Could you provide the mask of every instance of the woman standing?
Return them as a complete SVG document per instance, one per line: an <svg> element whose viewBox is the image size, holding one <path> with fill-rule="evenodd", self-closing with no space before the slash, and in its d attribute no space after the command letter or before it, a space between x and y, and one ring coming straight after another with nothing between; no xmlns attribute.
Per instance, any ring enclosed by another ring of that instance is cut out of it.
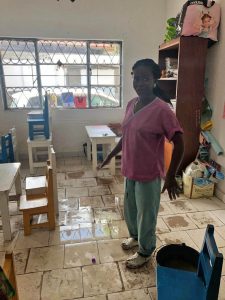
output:
<svg viewBox="0 0 225 300"><path fill-rule="evenodd" d="M160 201L161 187L161 178L166 178L163 186L162 193L167 190L171 200L179 196L179 189L176 181L175 176L183 155L183 143L182 130L174 114L169 106L165 101L166 97L157 86L156 82L160 75L160 70L158 65L151 59L143 59L136 62L132 68L133 82L133 86L138 96L130 101L127 106L125 116L122 125L122 137L118 144L106 158L100 166L100 168L109 163L111 159L115 156L122 150L122 173L126 180L124 203L124 214L130 237L122 242L121 246L125 250L138 246L139 248L135 254L127 259L126 266L130 268L138 268L148 261L156 247L156 224ZM171 163L168 172L164 177L164 141L165 137L174 144Z"/></svg>

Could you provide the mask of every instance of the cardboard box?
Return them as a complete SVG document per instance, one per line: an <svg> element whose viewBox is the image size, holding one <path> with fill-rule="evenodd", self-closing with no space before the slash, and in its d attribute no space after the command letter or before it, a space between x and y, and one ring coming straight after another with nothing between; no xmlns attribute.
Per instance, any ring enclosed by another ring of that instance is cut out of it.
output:
<svg viewBox="0 0 225 300"><path fill-rule="evenodd" d="M213 196L214 192L214 186L215 184L213 182L202 187L198 186L193 183L193 179L192 177L187 175L184 172L183 174L183 185L184 195L189 198L194 198L209 197Z"/></svg>

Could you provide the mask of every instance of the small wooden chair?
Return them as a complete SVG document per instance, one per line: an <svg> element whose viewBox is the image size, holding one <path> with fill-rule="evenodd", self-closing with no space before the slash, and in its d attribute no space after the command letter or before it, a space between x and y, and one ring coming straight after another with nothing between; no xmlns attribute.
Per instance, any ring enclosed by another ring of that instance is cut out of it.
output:
<svg viewBox="0 0 225 300"><path fill-rule="evenodd" d="M39 195L39 197L44 194L46 193L46 176L33 176L31 177L26 177L25 187L27 198L34 197L34 195ZM55 212L57 216L58 214L58 197L57 182L56 161L56 154L54 150L52 144L49 148L49 161L46 163L51 166L53 175L53 193Z"/></svg>
<svg viewBox="0 0 225 300"><path fill-rule="evenodd" d="M34 140L35 136L43 136L46 138L44 139L49 139L50 135L49 120L49 114L48 101L48 97L46 93L45 96L43 114L39 114L34 118L30 118L29 116L27 120L28 124L29 132L29 136L30 140Z"/></svg>
<svg viewBox="0 0 225 300"><path fill-rule="evenodd" d="M14 154L13 150L12 137L11 133L8 133L8 134L1 136L0 153L0 163L3 163L14 162Z"/></svg>
<svg viewBox="0 0 225 300"><path fill-rule="evenodd" d="M34 197L28 197L24 195L20 197L20 209L23 213L24 229L24 235L30 235L31 233L32 228L44 228L46 227L50 229L48 230L53 230L55 227L55 212L54 208L53 189L53 172L51 167L47 165L46 180L46 193L45 197L41 197L41 195L34 195ZM42 214L47 214L47 221L43 223L33 224L31 224L32 217L35 215L39 215Z"/></svg>

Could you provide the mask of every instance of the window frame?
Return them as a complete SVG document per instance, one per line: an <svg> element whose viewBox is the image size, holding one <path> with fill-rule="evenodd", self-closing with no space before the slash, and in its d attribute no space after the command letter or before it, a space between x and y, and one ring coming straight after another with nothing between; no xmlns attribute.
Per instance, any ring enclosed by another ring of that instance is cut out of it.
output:
<svg viewBox="0 0 225 300"><path fill-rule="evenodd" d="M43 108L43 95L42 91L44 90L57 88L57 86L51 86L47 87L42 84L42 77L45 74L41 74L41 65L39 57L38 42L44 41L49 42L81 42L81 41L86 43L86 64L85 64L87 72L86 76L87 80L87 100L88 106L81 109L96 109L107 108L111 109L122 108L122 86L123 64L123 44L122 40L102 40L68 39L48 39L26 38L0 37L0 41L6 40L7 41L11 41L32 42L34 46L34 53L30 52L34 55L35 61L36 72L37 82L37 87L32 86L29 88L37 88L39 101L39 107L9 107L7 99L7 88L5 80L4 65L8 65L3 63L2 59L1 48L0 51L0 90L5 110L39 110ZM111 86L119 89L119 102L118 106L93 106L91 102L92 102L91 91L92 87L97 87L97 85L91 84L91 65L101 66L119 66L119 85L113 85ZM91 47L89 46L93 43L112 44L117 44L119 48L119 64L102 64L100 63L92 64L90 60L91 56ZM78 110L81 108L73 107L56 106L55 109L73 109ZM72 88L72 86L64 85L63 87L68 88ZM75 63L70 65L72 66L83 65L81 64L75 64ZM22 87L18 86L17 89L21 88L21 90L28 87ZM18 63L13 65L17 66L22 65ZM31 66L34 65L30 63L26 66Z"/></svg>

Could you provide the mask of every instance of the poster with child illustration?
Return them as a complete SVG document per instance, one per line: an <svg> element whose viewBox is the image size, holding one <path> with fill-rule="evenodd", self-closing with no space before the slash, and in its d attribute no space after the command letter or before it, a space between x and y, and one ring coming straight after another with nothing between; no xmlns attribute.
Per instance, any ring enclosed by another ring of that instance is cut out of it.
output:
<svg viewBox="0 0 225 300"><path fill-rule="evenodd" d="M205 38L208 38L214 41L218 41L217 34L217 30L219 25L220 19L220 7L218 4L214 3L211 7L206 7L202 5L192 5L188 6L185 16L181 35L186 36L197 36Z"/></svg>

